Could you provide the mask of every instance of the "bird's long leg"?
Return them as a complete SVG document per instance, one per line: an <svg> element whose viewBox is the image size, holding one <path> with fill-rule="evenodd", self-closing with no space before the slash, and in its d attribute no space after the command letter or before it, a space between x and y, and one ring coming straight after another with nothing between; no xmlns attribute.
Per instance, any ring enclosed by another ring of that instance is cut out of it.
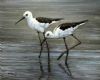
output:
<svg viewBox="0 0 100 80"><path fill-rule="evenodd" d="M63 39L65 44L66 50L66 56L65 61L65 65L67 68L71 76L71 72L69 68L68 62L68 58L69 50L66 42L65 37Z"/></svg>
<svg viewBox="0 0 100 80"><path fill-rule="evenodd" d="M48 72L51 72L51 68L50 61L50 53L48 43L45 37L45 33L43 33L44 38L45 40L48 53Z"/></svg>
<svg viewBox="0 0 100 80"><path fill-rule="evenodd" d="M40 45L41 45L41 41L40 34L37 30L39 41L40 41Z"/></svg>
<svg viewBox="0 0 100 80"><path fill-rule="evenodd" d="M41 58L41 56L43 49L43 45L41 45L40 53L38 57Z"/></svg>
<svg viewBox="0 0 100 80"><path fill-rule="evenodd" d="M81 44L81 42L76 36L72 34L71 36L78 41L78 43L70 48L71 49L72 49Z"/></svg>
<svg viewBox="0 0 100 80"><path fill-rule="evenodd" d="M65 64L67 64L68 57L69 51L65 38L66 37L63 38L66 50L66 53Z"/></svg>
<svg viewBox="0 0 100 80"><path fill-rule="evenodd" d="M38 57L41 58L41 54L43 49L43 45L42 47L41 42L40 34L37 30L39 40L40 42L41 50L40 48L40 53Z"/></svg>
<svg viewBox="0 0 100 80"><path fill-rule="evenodd" d="M41 47L40 51L39 58L41 58L42 50L43 52L44 43L46 40L45 36L44 39L41 43ZM44 32L43 35L44 37Z"/></svg>
<svg viewBox="0 0 100 80"><path fill-rule="evenodd" d="M81 44L81 42L77 37L72 34L71 36L78 41L78 43L68 49L70 50ZM56 59L58 60L64 55L66 51L64 51L64 52L60 54L60 56Z"/></svg>

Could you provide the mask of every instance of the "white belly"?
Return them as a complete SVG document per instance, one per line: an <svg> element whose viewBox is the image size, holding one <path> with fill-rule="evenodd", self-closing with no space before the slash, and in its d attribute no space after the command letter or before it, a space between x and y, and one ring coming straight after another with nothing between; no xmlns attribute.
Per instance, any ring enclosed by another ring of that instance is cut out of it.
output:
<svg viewBox="0 0 100 80"><path fill-rule="evenodd" d="M31 29L35 29L37 31L42 32L46 31L44 30L49 27L49 24L48 23L44 24L46 23L40 23L35 20L30 20L29 22L28 20L28 25Z"/></svg>
<svg viewBox="0 0 100 80"><path fill-rule="evenodd" d="M58 28L59 29L56 29L55 33L54 31L55 37L59 38L66 37L72 34L73 34L73 33L75 29L74 28L70 28L65 30L64 31Z"/></svg>

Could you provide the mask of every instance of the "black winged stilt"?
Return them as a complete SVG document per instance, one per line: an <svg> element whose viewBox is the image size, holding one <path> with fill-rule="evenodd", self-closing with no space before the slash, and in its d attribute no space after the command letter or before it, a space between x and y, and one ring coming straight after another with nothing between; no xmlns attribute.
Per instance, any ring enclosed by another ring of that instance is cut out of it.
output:
<svg viewBox="0 0 100 80"><path fill-rule="evenodd" d="M76 39L79 43L72 47L71 48L71 49L79 45L81 42L74 34L73 36L73 32L80 26L86 23L88 20L82 20L84 21L74 22L69 23L67 22L63 23L56 27L53 31L54 32L48 31L45 33L45 38L42 43L43 46L43 42L44 43L46 39L51 38L55 38L53 39L58 38L63 38L66 50L67 51L65 51L62 53L61 54L57 59L58 60L63 56L64 52L66 52L65 65L69 66L68 65L67 62L68 58L69 50L68 46L66 42L66 38L67 36L71 36ZM42 52L42 51L41 50L41 52Z"/></svg>
<svg viewBox="0 0 100 80"><path fill-rule="evenodd" d="M24 19L26 19L29 27L32 29L35 29L37 31L38 35L38 37L41 45L41 42L42 42L40 37L40 33L44 33L43 34L45 40L45 34L44 36L45 32L45 31L51 24L57 22L55 21L59 21L63 19L64 18L52 18L40 17L34 18L32 14L33 13L29 11L25 11L23 14L23 17L14 24L16 24L23 20ZM46 40L46 44L48 52L48 63L50 66L50 60L49 47L47 42ZM39 55L39 59L41 56L42 55ZM41 46L41 47L42 47L43 46ZM50 72L50 69L49 70Z"/></svg>

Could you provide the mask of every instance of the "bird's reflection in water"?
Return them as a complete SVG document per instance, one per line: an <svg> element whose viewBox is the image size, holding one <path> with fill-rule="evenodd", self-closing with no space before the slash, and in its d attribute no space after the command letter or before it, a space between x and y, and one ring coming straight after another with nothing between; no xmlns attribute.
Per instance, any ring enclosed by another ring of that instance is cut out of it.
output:
<svg viewBox="0 0 100 80"><path fill-rule="evenodd" d="M58 63L58 65L66 74L72 78L73 78L73 77L68 64L66 66L66 63L64 67L61 63ZM65 67L66 67L66 68L65 69ZM66 69L67 69L67 70L66 71Z"/></svg>
<svg viewBox="0 0 100 80"><path fill-rule="evenodd" d="M43 77L44 79L44 71L41 59L39 57L39 61L40 69L41 72L39 77L38 80L42 80Z"/></svg>
<svg viewBox="0 0 100 80"><path fill-rule="evenodd" d="M40 71L41 71L40 75L38 79L39 80L44 80L45 77L46 80L50 80L51 78L52 73L50 72L46 73L43 68L42 60L39 58Z"/></svg>
<svg viewBox="0 0 100 80"><path fill-rule="evenodd" d="M46 73L43 68L43 65L41 59L39 59L40 70L41 72L39 77L38 80L42 80L46 79L47 80L51 80L51 79L53 75L53 73L51 72ZM65 74L68 74L65 76L69 77L68 76L71 78L73 78L73 77L68 64L64 66L63 64L59 63L57 63L59 67L58 70L59 68L64 71ZM70 78L70 80L71 80L71 79Z"/></svg>

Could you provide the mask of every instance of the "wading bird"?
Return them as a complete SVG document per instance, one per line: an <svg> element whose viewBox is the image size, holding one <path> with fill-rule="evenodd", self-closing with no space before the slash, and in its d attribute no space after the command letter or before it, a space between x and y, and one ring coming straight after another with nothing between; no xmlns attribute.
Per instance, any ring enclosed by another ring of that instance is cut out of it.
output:
<svg viewBox="0 0 100 80"><path fill-rule="evenodd" d="M14 24L16 24L23 20L24 19L26 19L29 27L32 29L36 30L38 34L38 37L41 45L41 42L40 33L43 33L44 38L45 38L45 34L44 36L45 32L45 31L51 24L57 22L55 21L59 21L63 19L64 18L52 18L40 17L34 18L32 14L33 13L29 11L25 11L23 14L23 17ZM47 41L46 40L46 44L48 52L48 64L50 64L50 60L49 49ZM39 55L39 59L41 56L42 55ZM41 47L42 47L43 46L41 46ZM49 69L49 71L50 71L50 70Z"/></svg>
<svg viewBox="0 0 100 80"><path fill-rule="evenodd" d="M66 50L65 52L66 52L65 65L69 65L67 63L69 51L69 49L67 45L66 40L65 40L67 36L71 36L76 39L79 43L72 47L70 48L74 48L74 47L79 45L81 42L74 34L73 36L73 32L80 26L86 23L88 20L82 20L84 21L75 22L67 23L63 23L56 27L53 31L54 32L48 31L45 33L45 38L42 43L43 46L43 42L44 43L46 39L51 38L55 38L53 39L58 38L63 38ZM59 60L63 55L64 53L62 53L57 59ZM41 52L42 52L42 51L41 50Z"/></svg>

